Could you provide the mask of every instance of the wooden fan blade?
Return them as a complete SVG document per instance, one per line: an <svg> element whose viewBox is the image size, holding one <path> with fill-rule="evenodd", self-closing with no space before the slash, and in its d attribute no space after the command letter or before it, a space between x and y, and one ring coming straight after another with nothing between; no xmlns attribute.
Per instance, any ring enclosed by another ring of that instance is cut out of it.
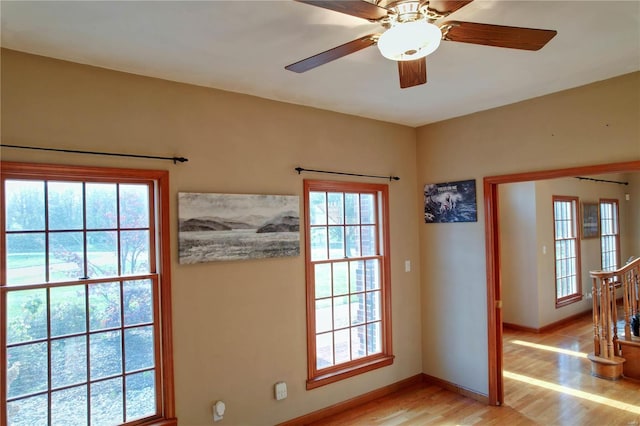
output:
<svg viewBox="0 0 640 426"><path fill-rule="evenodd" d="M428 5L428 9L434 11L440 15L446 16L454 12L472 2L474 0L430 0Z"/></svg>
<svg viewBox="0 0 640 426"><path fill-rule="evenodd" d="M301 73L353 53L375 44L377 35L371 34L360 38L336 47L310 57L286 66L285 69L299 73Z"/></svg>
<svg viewBox="0 0 640 426"><path fill-rule="evenodd" d="M398 67L400 83L400 88L406 88L424 84L427 82L426 69L426 58L420 58L420 59L409 61L398 61Z"/></svg>
<svg viewBox="0 0 640 426"><path fill-rule="evenodd" d="M540 49L550 41L558 32L554 30L535 29L456 21L448 21L439 26L443 29L443 39L445 40L500 47L535 51Z"/></svg>
<svg viewBox="0 0 640 426"><path fill-rule="evenodd" d="M388 13L387 9L385 9L367 1L357 0L338 1L334 0L296 0L296 1L307 4L342 13L369 20L377 20L386 17Z"/></svg>

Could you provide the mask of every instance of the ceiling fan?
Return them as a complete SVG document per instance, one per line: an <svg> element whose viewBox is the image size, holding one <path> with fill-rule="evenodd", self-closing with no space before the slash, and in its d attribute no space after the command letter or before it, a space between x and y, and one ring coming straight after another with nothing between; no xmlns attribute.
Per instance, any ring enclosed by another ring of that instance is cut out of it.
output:
<svg viewBox="0 0 640 426"><path fill-rule="evenodd" d="M381 0L376 0L378 4L362 0L295 0L303 3L369 20L380 24L385 30L381 33L370 34L286 66L285 69L301 73L376 44L382 55L389 59L397 61L401 88L406 88L426 83L426 56L436 50L442 40L534 51L542 48L558 33L553 30L535 29L458 21L454 20L436 23L474 0L401 0L389 2L385 7L380 6Z"/></svg>

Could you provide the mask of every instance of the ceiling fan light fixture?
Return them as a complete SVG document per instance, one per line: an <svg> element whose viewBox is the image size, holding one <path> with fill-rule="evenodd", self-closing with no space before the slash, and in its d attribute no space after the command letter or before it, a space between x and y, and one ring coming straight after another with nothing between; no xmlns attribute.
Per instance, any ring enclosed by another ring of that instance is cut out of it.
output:
<svg viewBox="0 0 640 426"><path fill-rule="evenodd" d="M440 44L442 34L439 28L435 25L423 20L398 23L390 28L381 35L377 43L379 49L382 55L388 59L396 61L408 61L423 58L436 50Z"/></svg>

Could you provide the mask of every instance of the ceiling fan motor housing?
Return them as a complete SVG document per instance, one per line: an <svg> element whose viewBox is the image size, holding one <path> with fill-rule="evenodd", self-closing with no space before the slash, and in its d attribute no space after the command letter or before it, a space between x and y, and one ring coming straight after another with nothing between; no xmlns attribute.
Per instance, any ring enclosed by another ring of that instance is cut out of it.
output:
<svg viewBox="0 0 640 426"><path fill-rule="evenodd" d="M437 20L444 17L446 15L440 14L433 9L429 8L429 1L427 0L418 1L414 0L401 0L387 4L388 15L379 21L383 26L387 28L396 24L421 20L425 20L432 23Z"/></svg>

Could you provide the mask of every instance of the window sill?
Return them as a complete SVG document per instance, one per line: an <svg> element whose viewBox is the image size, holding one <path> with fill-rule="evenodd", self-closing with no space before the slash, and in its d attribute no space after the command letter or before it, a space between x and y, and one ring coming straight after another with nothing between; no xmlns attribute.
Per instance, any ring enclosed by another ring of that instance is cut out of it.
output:
<svg viewBox="0 0 640 426"><path fill-rule="evenodd" d="M583 300L583 296L580 294L575 294L577 295L568 296L562 299L557 300L556 303L556 308L560 308L580 301Z"/></svg>
<svg viewBox="0 0 640 426"><path fill-rule="evenodd" d="M177 426L178 424L177 418L168 418L166 419L158 419L150 420L140 423L135 423L136 426Z"/></svg>
<svg viewBox="0 0 640 426"><path fill-rule="evenodd" d="M321 375L307 380L306 389L310 390L354 376L393 364L394 356L392 355L383 355L382 357L360 364L326 374Z"/></svg>

